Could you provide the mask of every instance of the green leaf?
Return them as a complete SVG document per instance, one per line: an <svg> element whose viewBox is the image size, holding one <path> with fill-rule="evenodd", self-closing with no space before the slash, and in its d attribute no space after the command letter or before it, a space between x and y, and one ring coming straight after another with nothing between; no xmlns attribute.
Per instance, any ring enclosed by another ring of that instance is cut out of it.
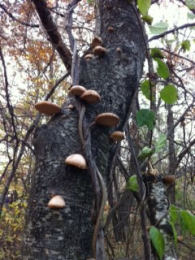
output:
<svg viewBox="0 0 195 260"><path fill-rule="evenodd" d="M136 119L138 127L141 127L145 125L149 128L148 129L152 130L154 128L155 120L155 116L154 112L148 109L142 109L138 111L136 115Z"/></svg>
<svg viewBox="0 0 195 260"><path fill-rule="evenodd" d="M195 9L195 0L187 0L185 1L187 6L188 6L189 9Z"/></svg>
<svg viewBox="0 0 195 260"><path fill-rule="evenodd" d="M127 185L128 186L126 186L128 190L136 192L140 191L139 190L139 186L137 180L137 176L136 175L132 175L128 180Z"/></svg>
<svg viewBox="0 0 195 260"><path fill-rule="evenodd" d="M165 103L169 104L173 104L177 101L178 97L177 89L175 88L176 87L170 84L169 84L163 88L160 92L160 96L162 100L163 99Z"/></svg>
<svg viewBox="0 0 195 260"><path fill-rule="evenodd" d="M161 21L161 22L155 24L151 26L149 26L150 32L153 34L160 34L164 32L168 29L168 24L165 22Z"/></svg>
<svg viewBox="0 0 195 260"><path fill-rule="evenodd" d="M145 80L145 81L141 83L141 90L143 94L146 98L150 100L151 99L150 88L150 81L149 80Z"/></svg>
<svg viewBox="0 0 195 260"><path fill-rule="evenodd" d="M145 158L149 157L154 153L154 149L148 147L144 147L140 152L138 156L138 159L144 160Z"/></svg>
<svg viewBox="0 0 195 260"><path fill-rule="evenodd" d="M158 65L157 70L157 74L164 79L167 79L168 78L170 74L168 66L161 60L161 59L157 58L154 60L156 61Z"/></svg>
<svg viewBox="0 0 195 260"><path fill-rule="evenodd" d="M158 152L163 149L166 145L167 138L166 135L162 134L161 134L158 140L156 141L155 146L155 152Z"/></svg>
<svg viewBox="0 0 195 260"><path fill-rule="evenodd" d="M148 14L148 10L149 10L151 4L151 0L137 0L137 2L139 10L143 16L146 16Z"/></svg>
<svg viewBox="0 0 195 260"><path fill-rule="evenodd" d="M182 48L184 52L188 50L190 50L191 44L190 46L190 41L188 40L186 40L182 42L181 45Z"/></svg>
<svg viewBox="0 0 195 260"><path fill-rule="evenodd" d="M175 224L179 218L179 213L180 209L173 205L171 205L169 209L169 213L170 219L173 224Z"/></svg>
<svg viewBox="0 0 195 260"><path fill-rule="evenodd" d="M164 237L163 236L160 232L156 227L152 226L150 229L149 234L149 236L152 242L152 244L156 251L160 259L161 260L163 259L165 245L164 241Z"/></svg>
<svg viewBox="0 0 195 260"><path fill-rule="evenodd" d="M195 216L189 213L188 211L182 210L180 213L181 218L183 223L184 228L189 231L192 235L195 235Z"/></svg>
<svg viewBox="0 0 195 260"><path fill-rule="evenodd" d="M145 15L141 18L148 24L151 25L153 21L153 17L152 17L149 15Z"/></svg>
<svg viewBox="0 0 195 260"><path fill-rule="evenodd" d="M177 233L174 223L170 221L169 223L172 229L174 241L176 246L177 242Z"/></svg>
<svg viewBox="0 0 195 260"><path fill-rule="evenodd" d="M160 49L156 48L152 48L151 50L151 54L152 58L156 58L163 59L164 57Z"/></svg>

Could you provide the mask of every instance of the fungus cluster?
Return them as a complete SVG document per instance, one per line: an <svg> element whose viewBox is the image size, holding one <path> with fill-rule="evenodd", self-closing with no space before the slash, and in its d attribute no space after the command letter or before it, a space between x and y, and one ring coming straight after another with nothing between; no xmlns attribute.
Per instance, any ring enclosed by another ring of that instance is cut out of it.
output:
<svg viewBox="0 0 195 260"><path fill-rule="evenodd" d="M94 56L94 55L99 57L103 57L106 53L107 52L106 47L105 49L102 45L103 43L101 38L97 36L95 36L91 44L90 48L92 51L92 53L87 53L84 57L87 61L92 59Z"/></svg>
<svg viewBox="0 0 195 260"><path fill-rule="evenodd" d="M81 100L84 101L89 104L94 104L98 102L100 102L101 98L99 94L98 95L97 91L93 90L88 90L84 87L79 85L75 85L74 87L73 85L69 91L69 94L80 97Z"/></svg>
<svg viewBox="0 0 195 260"><path fill-rule="evenodd" d="M101 98L97 91L91 89L87 90L84 86L76 85L71 87L69 91L69 95L72 95L77 97L82 101L88 104L95 104L101 101ZM106 113L102 113L96 116L95 121L96 124L101 126L108 127L115 127L119 122L119 118L116 114L108 112ZM35 108L41 113L51 116L61 112L61 108L57 105L47 101L43 101L35 104ZM70 166L76 167L80 169L85 170L88 168L86 160L82 154L75 153L77 154L72 154L68 156L65 160L65 164ZM54 195L49 201L47 206L52 209L60 209L65 208L66 204L62 196L58 195ZM94 55L101 57L106 53L106 49L101 46L102 42L101 38L95 37L91 45ZM124 139L124 132L116 131L111 134L110 138L114 141L118 142ZM93 57L88 54L88 58L86 54L85 59L89 59ZM70 103L70 109L74 108Z"/></svg>

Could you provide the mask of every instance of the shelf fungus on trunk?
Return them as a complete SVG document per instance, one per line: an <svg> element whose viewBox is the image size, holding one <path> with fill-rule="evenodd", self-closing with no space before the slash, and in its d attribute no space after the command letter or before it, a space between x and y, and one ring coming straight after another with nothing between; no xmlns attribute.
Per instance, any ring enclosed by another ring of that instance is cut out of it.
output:
<svg viewBox="0 0 195 260"><path fill-rule="evenodd" d="M80 98L89 104L94 104L100 102L101 99L100 96L97 91L93 90L88 90L84 92Z"/></svg>
<svg viewBox="0 0 195 260"><path fill-rule="evenodd" d="M97 36L95 36L94 39L93 39L90 47L93 49L97 46L102 45L102 43L103 43L101 38Z"/></svg>
<svg viewBox="0 0 195 260"><path fill-rule="evenodd" d="M72 86L69 91L69 94L76 96L81 96L86 90L86 88L82 86L78 85L74 85L76 86Z"/></svg>
<svg viewBox="0 0 195 260"><path fill-rule="evenodd" d="M107 52L106 48L103 47L99 45L100 46L96 46L93 50L94 55L101 57L103 57L106 53Z"/></svg>
<svg viewBox="0 0 195 260"><path fill-rule="evenodd" d="M88 61L94 58L94 55L91 53L89 53L85 55L84 58L84 59Z"/></svg>
<svg viewBox="0 0 195 260"><path fill-rule="evenodd" d="M58 195L54 195L56 196L52 197L48 203L48 207L54 209L59 209L64 208L66 204L62 196Z"/></svg>
<svg viewBox="0 0 195 260"><path fill-rule="evenodd" d="M119 142L125 138L124 132L120 131L114 131L110 136L110 138L114 141Z"/></svg>
<svg viewBox="0 0 195 260"><path fill-rule="evenodd" d="M175 182L175 176L173 175L167 175L163 177L163 183L167 185L173 185Z"/></svg>
<svg viewBox="0 0 195 260"><path fill-rule="evenodd" d="M52 116L53 115L61 112L61 108L57 105L47 101L41 101L43 102L39 102L35 104L35 109L39 111L39 112L48 116Z"/></svg>
<svg viewBox="0 0 195 260"><path fill-rule="evenodd" d="M119 122L119 118L116 114L107 112L108 113L102 113L96 116L95 123L103 126L113 127L117 125Z"/></svg>
<svg viewBox="0 0 195 260"><path fill-rule="evenodd" d="M87 164L85 158L84 159L83 155L79 154L72 154L66 158L65 161L66 164L72 166L82 169L87 169Z"/></svg>

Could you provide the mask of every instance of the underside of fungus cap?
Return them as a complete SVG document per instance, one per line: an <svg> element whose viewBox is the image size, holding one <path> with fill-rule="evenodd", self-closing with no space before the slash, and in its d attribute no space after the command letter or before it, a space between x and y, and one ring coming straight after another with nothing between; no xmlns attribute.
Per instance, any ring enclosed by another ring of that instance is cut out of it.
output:
<svg viewBox="0 0 195 260"><path fill-rule="evenodd" d="M83 155L79 154L73 154L69 156L65 159L65 163L68 165L74 166L81 169L87 169L87 164L85 158L84 159Z"/></svg>
<svg viewBox="0 0 195 260"><path fill-rule="evenodd" d="M98 124L104 126L112 127L117 125L119 122L119 118L116 114L110 113L102 113L98 115L97 116L95 120L96 124Z"/></svg>
<svg viewBox="0 0 195 260"><path fill-rule="evenodd" d="M44 115L49 115L49 116L59 113L61 110L61 108L57 105L47 101L41 101L43 102L36 103L35 106L36 110L37 110L41 113L46 114Z"/></svg>
<svg viewBox="0 0 195 260"><path fill-rule="evenodd" d="M94 55L90 53L87 54L83 57L87 60L92 60L90 59L94 58Z"/></svg>
<svg viewBox="0 0 195 260"><path fill-rule="evenodd" d="M74 87L73 85L69 91L69 95L70 94L77 96L81 96L86 90L86 88L82 86L79 85L75 85Z"/></svg>
<svg viewBox="0 0 195 260"><path fill-rule="evenodd" d="M100 96L97 91L93 90L88 90L86 91L85 91L81 97L81 99L85 101L90 104L94 104L100 102L100 98L101 100Z"/></svg>
<svg viewBox="0 0 195 260"><path fill-rule="evenodd" d="M124 139L124 132L118 131L114 131L110 136L110 138L114 141L120 141Z"/></svg>
<svg viewBox="0 0 195 260"><path fill-rule="evenodd" d="M62 196L58 195L54 195L56 196L52 197L48 203L48 207L50 208L57 209L64 208L65 206L65 202Z"/></svg>
<svg viewBox="0 0 195 260"><path fill-rule="evenodd" d="M93 50L94 55L96 55L100 57L104 56L105 55L107 51L106 48L105 48L101 46L96 46Z"/></svg>

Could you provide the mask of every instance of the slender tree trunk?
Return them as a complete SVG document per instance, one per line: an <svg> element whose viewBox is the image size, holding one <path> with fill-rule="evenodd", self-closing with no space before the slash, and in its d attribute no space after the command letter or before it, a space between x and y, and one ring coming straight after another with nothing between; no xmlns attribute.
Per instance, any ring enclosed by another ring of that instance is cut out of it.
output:
<svg viewBox="0 0 195 260"><path fill-rule="evenodd" d="M85 260L93 255L91 246L94 227L91 219L93 207L93 201L95 196L90 174L87 170L81 170L65 165L64 161L67 156L73 153L83 153L78 131L78 111L68 109L68 104L74 103L74 98L68 98L63 108L63 113L56 115L45 125L38 129L35 136L34 143L36 154L36 164L31 189L24 247L24 259L32 259L40 260L49 259L54 260L59 259L66 260L70 259ZM99 92L101 96L101 102L96 105L87 105L86 114L86 125L89 126L94 120L97 114L104 112L111 112L115 113L120 117L120 121L116 129L122 130L125 123L128 117L130 104L142 73L142 70L145 54L141 29L135 12L128 0L98 0L96 2L97 14L97 34L103 39L103 45L107 50L106 55L100 58L96 57L89 61L81 58L80 71L80 84L89 89L93 89ZM114 130L106 127L102 127L95 125L91 130L91 144L93 157L106 182L108 178L107 173L108 166L111 161L110 151L113 146L108 135ZM66 202L66 208L58 210L51 210L46 206L52 194L58 194L62 195ZM113 28L112 32L108 29L109 25Z"/></svg>
<svg viewBox="0 0 195 260"><path fill-rule="evenodd" d="M175 149L174 140L174 125L173 112L171 108L171 105L168 105L168 109L167 124L167 131L169 134L169 155L168 160L169 158L169 163L168 174L171 175L175 175L176 163ZM169 190L169 195L170 201L171 203L175 203L175 184L173 184Z"/></svg>
<svg viewBox="0 0 195 260"><path fill-rule="evenodd" d="M166 187L160 179L159 180L151 177L149 177L146 183L146 184L148 191L148 198L149 216L151 224L157 227L163 235L164 240L165 244L164 255L164 260L176 260L177 258L175 247L174 237L172 228L170 224L169 211L169 201L167 195ZM154 255L158 259L155 249L154 251L153 249Z"/></svg>

